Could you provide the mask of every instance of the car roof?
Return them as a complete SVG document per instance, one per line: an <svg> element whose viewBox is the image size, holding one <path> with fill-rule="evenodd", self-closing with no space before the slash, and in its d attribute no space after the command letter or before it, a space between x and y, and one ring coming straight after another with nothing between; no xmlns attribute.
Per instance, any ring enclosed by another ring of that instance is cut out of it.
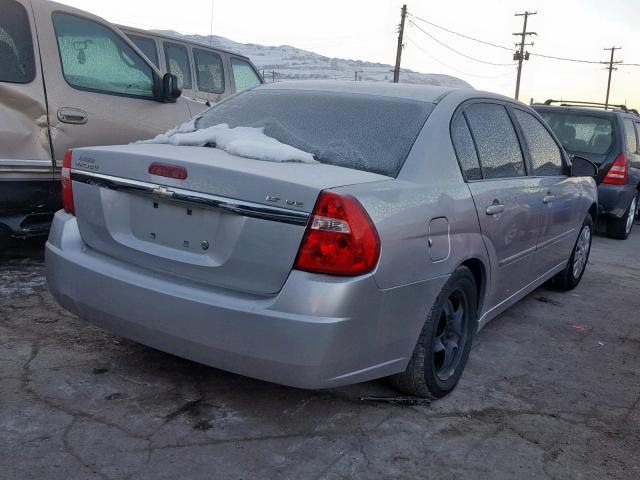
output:
<svg viewBox="0 0 640 480"><path fill-rule="evenodd" d="M391 97L432 103L436 103L450 93L459 90L467 90L471 92L477 92L472 89L425 85L421 85L398 83L356 81L316 80L295 80L264 84L257 87L253 90L290 90L343 93Z"/></svg>

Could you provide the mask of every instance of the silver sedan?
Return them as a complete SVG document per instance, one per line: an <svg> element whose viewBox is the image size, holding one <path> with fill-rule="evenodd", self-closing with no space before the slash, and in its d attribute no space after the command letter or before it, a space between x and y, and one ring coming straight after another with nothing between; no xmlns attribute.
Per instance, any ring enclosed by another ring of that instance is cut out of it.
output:
<svg viewBox="0 0 640 480"><path fill-rule="evenodd" d="M358 82L285 82L260 86L221 101L192 122L149 143L76 149L66 154L62 176L64 209L56 214L46 248L47 279L54 296L68 310L113 332L161 350L236 373L301 388L325 388L389 376L398 388L412 395L441 397L453 389L461 376L477 331L501 312L550 278L558 288L571 289L579 283L587 264L597 203L593 164L581 158L569 158L541 117L526 105L498 95L466 89Z"/></svg>

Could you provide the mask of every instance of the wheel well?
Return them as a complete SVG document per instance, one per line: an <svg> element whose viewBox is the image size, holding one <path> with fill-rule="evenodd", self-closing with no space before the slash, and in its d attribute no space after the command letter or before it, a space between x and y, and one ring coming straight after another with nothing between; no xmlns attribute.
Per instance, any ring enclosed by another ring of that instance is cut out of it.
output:
<svg viewBox="0 0 640 480"><path fill-rule="evenodd" d="M467 267L471 272L474 278L476 286L478 297L478 312L480 312L482 307L486 285L486 273L484 265L482 261L478 259L473 258L464 261L461 265Z"/></svg>
<svg viewBox="0 0 640 480"><path fill-rule="evenodd" d="M590 207L588 212L591 216L594 224L596 223L597 219L598 210L597 205L596 203L593 203Z"/></svg>

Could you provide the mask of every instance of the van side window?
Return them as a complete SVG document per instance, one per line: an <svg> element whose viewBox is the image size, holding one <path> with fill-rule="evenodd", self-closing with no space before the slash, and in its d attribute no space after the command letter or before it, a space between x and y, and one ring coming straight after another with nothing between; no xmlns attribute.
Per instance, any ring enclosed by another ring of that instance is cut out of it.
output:
<svg viewBox="0 0 640 480"><path fill-rule="evenodd" d="M469 106L464 110L473 138L476 144L481 165L484 179L491 179L527 176L523 156L516 132L506 109L503 105L488 103L477 103Z"/></svg>
<svg viewBox="0 0 640 480"><path fill-rule="evenodd" d="M34 52L28 14L23 6L12 0L0 0L0 82L29 83L35 78L35 67Z"/></svg>
<svg viewBox="0 0 640 480"><path fill-rule="evenodd" d="M626 139L627 151L630 153L636 153L638 150L638 144L634 127L633 122L630 118L623 118L624 131Z"/></svg>
<svg viewBox="0 0 640 480"><path fill-rule="evenodd" d="M168 42L163 42L166 62L167 71L176 75L182 80L184 88L189 90L193 88L192 83L191 67L187 48L185 46Z"/></svg>
<svg viewBox="0 0 640 480"><path fill-rule="evenodd" d="M532 170L531 174L535 176L559 176L564 175L562 156L560 149L555 141L541 122L531 114L522 110L514 109L515 116L522 129L524 138L531 156L532 166Z"/></svg>
<svg viewBox="0 0 640 480"><path fill-rule="evenodd" d="M258 76L249 63L243 60L232 57L231 62L235 83L236 92L244 90L260 84L261 82Z"/></svg>
<svg viewBox="0 0 640 480"><path fill-rule="evenodd" d="M197 89L204 92L219 94L224 93L225 89L225 81L223 63L221 56L214 52L196 48L192 49L196 69Z"/></svg>
<svg viewBox="0 0 640 480"><path fill-rule="evenodd" d="M127 96L153 98L153 72L150 66L119 36L109 28L95 21L69 14L57 12L52 15L64 77L68 84L75 89Z"/></svg>
<svg viewBox="0 0 640 480"><path fill-rule="evenodd" d="M128 38L134 43L155 66L159 68L158 53L155 40L150 38L131 34L127 34Z"/></svg>
<svg viewBox="0 0 640 480"><path fill-rule="evenodd" d="M476 149L466 120L464 114L460 113L455 119L451 127L451 134L452 140L457 157L464 176L465 180L478 180L482 179L482 175Z"/></svg>

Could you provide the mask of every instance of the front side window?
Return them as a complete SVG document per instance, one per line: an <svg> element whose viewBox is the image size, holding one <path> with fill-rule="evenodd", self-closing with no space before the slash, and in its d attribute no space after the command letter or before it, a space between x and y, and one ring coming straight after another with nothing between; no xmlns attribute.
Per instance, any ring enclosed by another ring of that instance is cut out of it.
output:
<svg viewBox="0 0 640 480"><path fill-rule="evenodd" d="M553 138L544 126L539 120L529 113L515 108L515 116L522 129L524 138L531 156L532 168L531 174L535 176L559 176L564 174L562 155L560 149Z"/></svg>
<svg viewBox="0 0 640 480"><path fill-rule="evenodd" d="M623 121L624 128L624 132L626 139L627 151L630 153L636 153L638 150L637 140L633 122L630 118L625 118Z"/></svg>
<svg viewBox="0 0 640 480"><path fill-rule="evenodd" d="M224 93L225 89L225 83L223 63L221 56L214 52L196 48L194 48L193 53L196 70L196 74L198 90L205 92L219 94Z"/></svg>
<svg viewBox="0 0 640 480"><path fill-rule="evenodd" d="M21 83L30 83L35 77L35 67L34 52L28 15L23 6L12 0L0 0L0 82Z"/></svg>
<svg viewBox="0 0 640 480"><path fill-rule="evenodd" d="M488 103L477 103L469 106L464 110L472 135L476 145L484 179L491 179L527 176L522 153L516 132L506 109L503 105Z"/></svg>
<svg viewBox="0 0 640 480"><path fill-rule="evenodd" d="M451 135L455 151L463 173L465 180L480 180L482 177L479 161L473 140L466 120L463 114L459 114L454 121L451 127Z"/></svg>
<svg viewBox="0 0 640 480"><path fill-rule="evenodd" d="M150 38L136 35L126 34L129 38L144 54L155 66L159 68L158 53L155 40Z"/></svg>
<svg viewBox="0 0 640 480"><path fill-rule="evenodd" d="M251 65L247 61L232 57L231 62L235 83L236 93L260 84L261 82Z"/></svg>
<svg viewBox="0 0 640 480"><path fill-rule="evenodd" d="M78 89L121 95L153 98L153 72L150 66L121 38L113 31L100 23L74 15L58 12L53 14L53 20L62 66L64 77L71 86Z"/></svg>
<svg viewBox="0 0 640 480"><path fill-rule="evenodd" d="M607 153L613 144L613 129L610 119L603 116L560 112L539 111L539 113L545 121L552 129L563 145L566 150L577 153L586 153L602 155Z"/></svg>
<svg viewBox="0 0 640 480"><path fill-rule="evenodd" d="M168 42L164 42L164 49L166 60L167 71L176 75L183 81L183 88L190 90L192 87L191 67L187 48L185 46Z"/></svg>

